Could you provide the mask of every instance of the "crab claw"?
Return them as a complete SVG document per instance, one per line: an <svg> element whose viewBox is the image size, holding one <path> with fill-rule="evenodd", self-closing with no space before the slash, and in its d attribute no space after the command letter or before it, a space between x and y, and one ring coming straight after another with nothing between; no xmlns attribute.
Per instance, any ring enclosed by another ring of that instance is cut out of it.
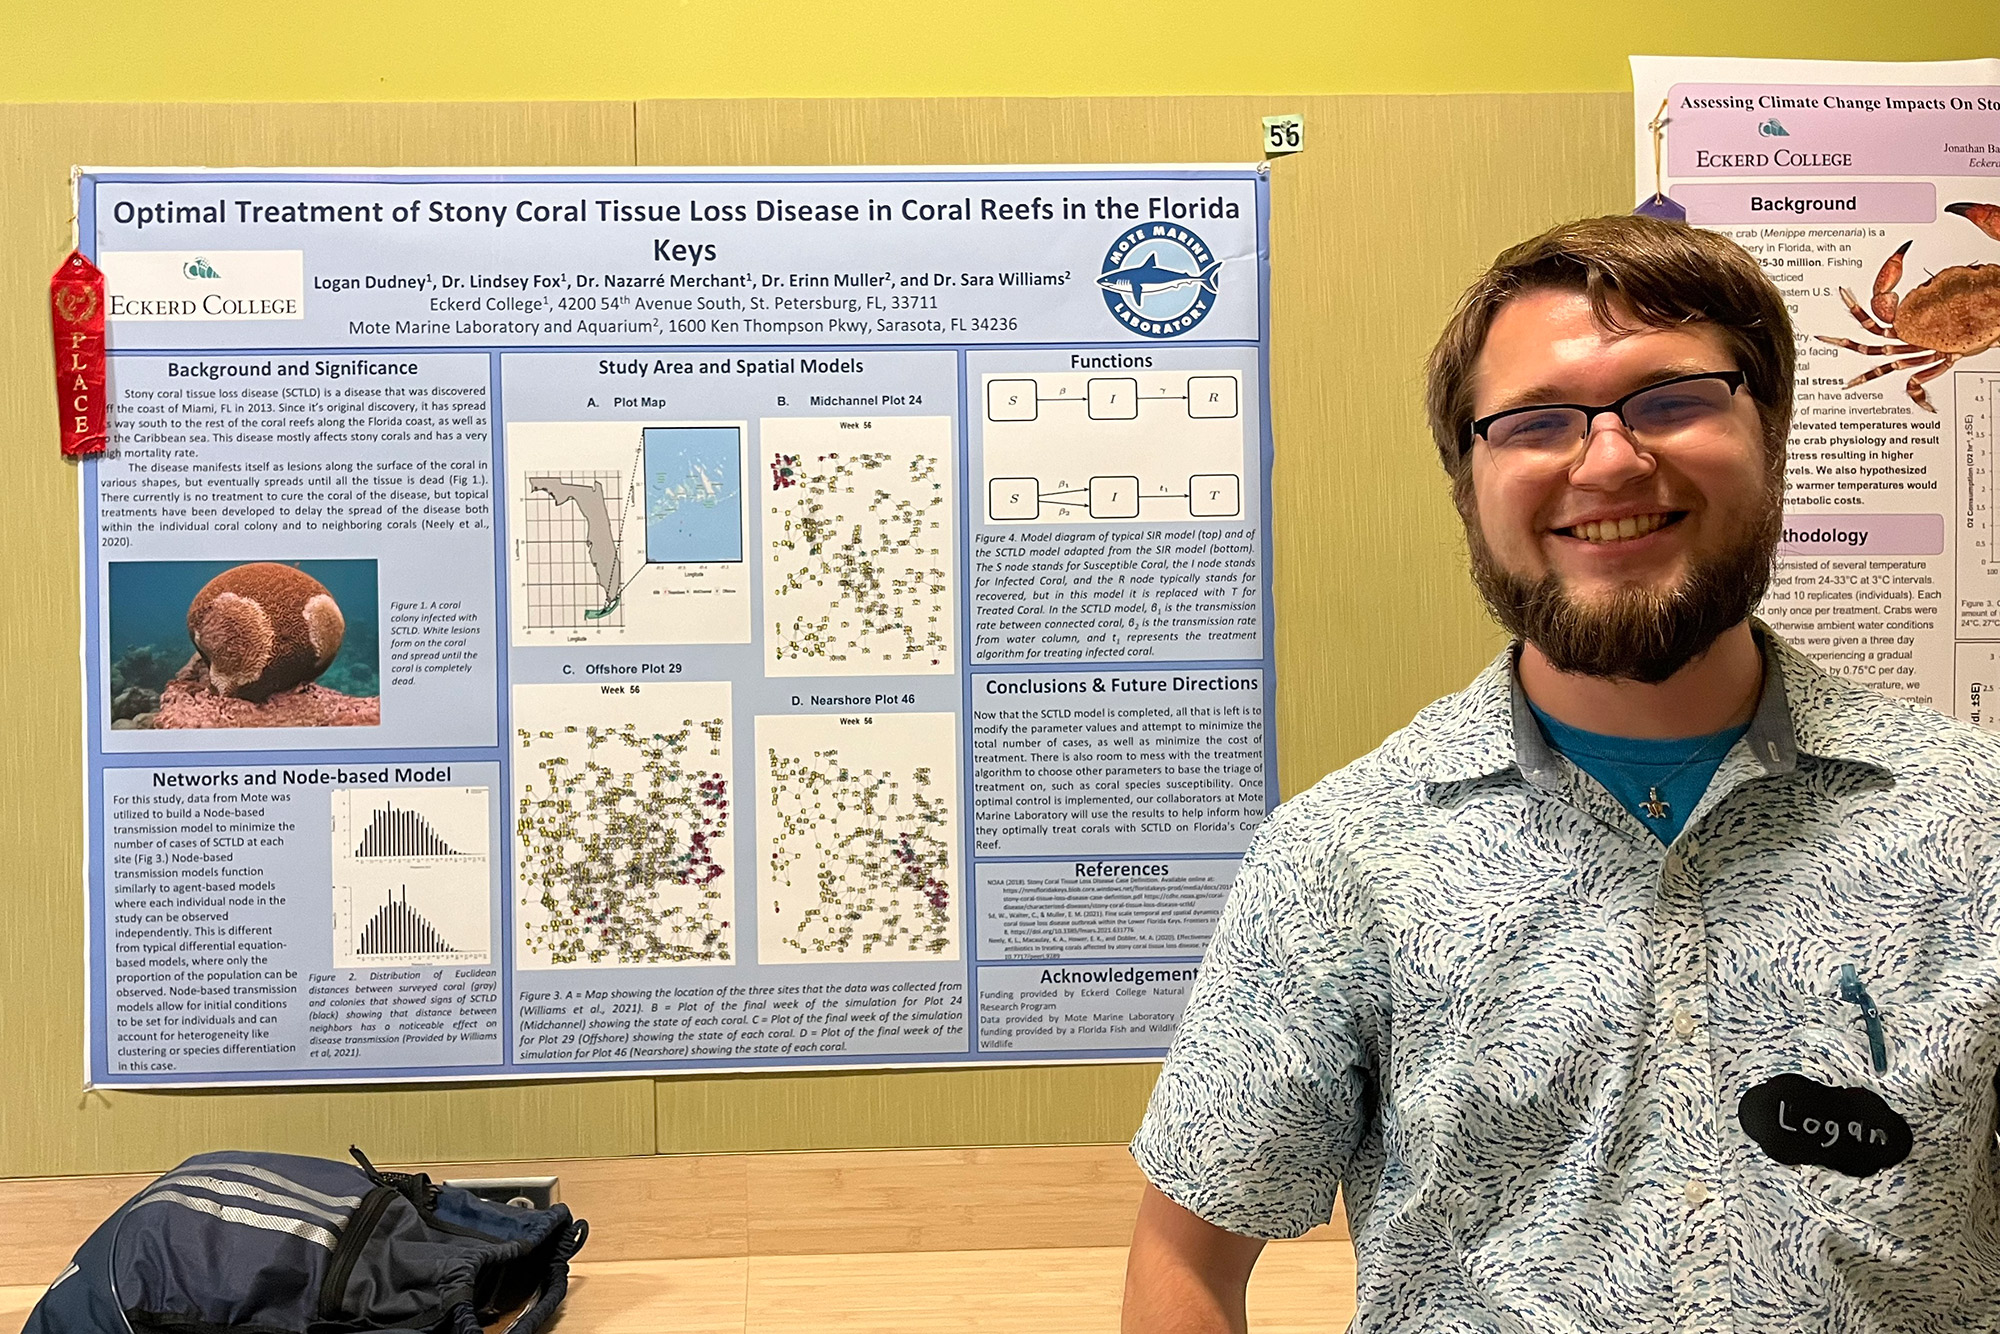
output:
<svg viewBox="0 0 2000 1334"><path fill-rule="evenodd" d="M1945 211L1965 218L1993 239L2000 240L2000 204L1961 202L1948 205Z"/></svg>
<svg viewBox="0 0 2000 1334"><path fill-rule="evenodd" d="M1894 291L1903 274L1903 257L1913 242L1907 240L1886 261L1878 273L1874 282L1870 307L1876 317L1885 323L1893 323L1900 303Z"/></svg>

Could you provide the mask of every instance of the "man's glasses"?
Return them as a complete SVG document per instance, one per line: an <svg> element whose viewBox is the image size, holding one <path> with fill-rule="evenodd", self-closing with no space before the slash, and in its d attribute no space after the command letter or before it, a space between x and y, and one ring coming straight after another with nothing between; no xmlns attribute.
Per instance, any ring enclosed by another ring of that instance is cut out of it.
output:
<svg viewBox="0 0 2000 1334"><path fill-rule="evenodd" d="M1731 370L1691 374L1657 382L1605 405L1545 404L1506 410L1472 421L1462 454L1476 439L1484 439L1495 455L1547 464L1574 463L1590 433L1590 424L1600 413L1614 413L1639 445L1650 450L1710 439L1728 425L1733 394L1745 384L1744 372Z"/></svg>

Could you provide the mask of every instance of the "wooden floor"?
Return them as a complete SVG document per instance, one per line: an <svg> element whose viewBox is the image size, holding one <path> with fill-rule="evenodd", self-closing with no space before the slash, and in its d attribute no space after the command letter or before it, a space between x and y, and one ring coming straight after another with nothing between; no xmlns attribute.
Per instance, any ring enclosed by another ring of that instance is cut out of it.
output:
<svg viewBox="0 0 2000 1334"><path fill-rule="evenodd" d="M586 1263L574 1265L570 1297L555 1328L563 1334L769 1334L832 1331L842 1334L1050 1334L1110 1334L1117 1329L1125 1250L1119 1247L1061 1249L768 1256ZM1301 1334L1343 1330L1353 1311L1353 1259L1343 1241L1273 1243L1258 1264L1250 1292L1251 1329L1258 1334ZM0 1331L16 1331L41 1293L40 1287L0 1287Z"/></svg>

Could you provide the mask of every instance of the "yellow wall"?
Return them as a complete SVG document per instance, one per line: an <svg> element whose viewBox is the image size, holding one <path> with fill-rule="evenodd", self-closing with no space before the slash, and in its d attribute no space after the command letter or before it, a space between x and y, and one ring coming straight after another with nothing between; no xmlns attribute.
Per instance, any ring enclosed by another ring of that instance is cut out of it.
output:
<svg viewBox="0 0 2000 1334"><path fill-rule="evenodd" d="M1630 90L1626 55L1638 52L1902 60L2000 55L2000 8L1991 0L1934 0L1920 5L1885 5L1876 0L1538 0L1257 0L631 0L343 0L339 3L274 3L270 0L97 0L11 0L0 28L0 101L641 99L667 97L854 97Z"/></svg>

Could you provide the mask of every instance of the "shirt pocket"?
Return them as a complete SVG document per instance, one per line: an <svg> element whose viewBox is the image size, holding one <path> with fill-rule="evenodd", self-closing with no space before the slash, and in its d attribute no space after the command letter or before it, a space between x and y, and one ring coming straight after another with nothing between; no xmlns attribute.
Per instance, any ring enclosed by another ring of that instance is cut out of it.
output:
<svg viewBox="0 0 2000 1334"><path fill-rule="evenodd" d="M1814 1162L1787 1168L1765 1160L1770 1170L1793 1174L1804 1208L1820 1213L1859 1252L1887 1253L1918 1267L1940 1264L1959 1253L1972 1220L1992 1214L1995 1070L2000 1062L2000 1002L1987 969L1966 967L1939 969L1895 945L1808 952L1782 987L1790 1034L1777 1040L1758 1062L1762 1072L1751 1083L1790 1071L1832 1088L1862 1088L1876 1094L1910 1126L1912 1148L1904 1160L1861 1178ZM1879 1063L1870 1032L1871 1009L1881 1048ZM1852 966L1852 984L1843 995L1842 972Z"/></svg>

